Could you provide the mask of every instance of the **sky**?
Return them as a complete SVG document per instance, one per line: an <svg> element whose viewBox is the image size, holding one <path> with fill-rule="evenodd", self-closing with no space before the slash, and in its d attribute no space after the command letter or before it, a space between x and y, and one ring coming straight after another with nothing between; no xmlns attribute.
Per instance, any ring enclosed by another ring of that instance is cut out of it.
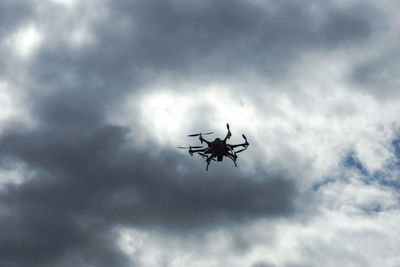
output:
<svg viewBox="0 0 400 267"><path fill-rule="evenodd" d="M193 266L199 267L228 266L268 267L333 266L400 266L400 99L399 2L394 0L306 0L201 0L86 0L0 0L0 185L0 266L62 267ZM186 136L193 133L215 131L209 138L224 137L228 121L232 132L231 143L240 143L244 132L251 146L239 156L237 169L229 159L212 163L206 173L204 159L197 155L192 157L176 146L198 145L198 140Z"/></svg>

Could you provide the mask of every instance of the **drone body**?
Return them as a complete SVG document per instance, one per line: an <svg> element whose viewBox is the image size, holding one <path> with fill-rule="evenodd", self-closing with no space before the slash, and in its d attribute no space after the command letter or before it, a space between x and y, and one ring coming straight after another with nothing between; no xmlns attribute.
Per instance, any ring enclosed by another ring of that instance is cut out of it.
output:
<svg viewBox="0 0 400 267"><path fill-rule="evenodd" d="M224 156L230 158L234 163L237 168L236 158L237 160L237 154L245 150L249 145L246 137L243 133L242 136L244 138L245 142L241 144L228 144L226 141L231 137L231 133L229 128L229 124L227 124L228 133L224 139L217 138L213 141L209 141L202 137L205 135L212 134L212 132L207 133L203 133L188 135L191 137L199 136L199 141L203 144L204 141L208 146L204 148L201 146L177 147L180 148L185 149L189 148L189 153L192 157L194 153L198 153L204 158L205 156L207 165L205 170L208 170L209 165L212 160L222 161ZM235 151L236 147L243 147L242 149Z"/></svg>

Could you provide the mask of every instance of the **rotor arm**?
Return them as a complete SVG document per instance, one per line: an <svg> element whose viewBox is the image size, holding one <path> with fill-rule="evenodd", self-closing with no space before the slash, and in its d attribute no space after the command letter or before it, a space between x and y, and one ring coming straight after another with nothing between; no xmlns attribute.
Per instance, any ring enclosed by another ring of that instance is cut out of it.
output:
<svg viewBox="0 0 400 267"><path fill-rule="evenodd" d="M231 136L231 132L229 130L228 132L225 138L224 137L224 141L225 143L227 139L228 140Z"/></svg>
<svg viewBox="0 0 400 267"><path fill-rule="evenodd" d="M210 143L211 142L207 140L202 137L202 135L199 135L199 139L201 143L203 142L207 143L208 146Z"/></svg>
<svg viewBox="0 0 400 267"><path fill-rule="evenodd" d="M188 151L191 156L193 156L193 153L200 152L204 152L208 149L206 148L201 147L203 146L192 146L186 147L180 146L177 148L184 149L189 149Z"/></svg>
<svg viewBox="0 0 400 267"><path fill-rule="evenodd" d="M230 144L229 145L232 149L238 147L242 146L245 147L249 146L250 145L246 142L247 143L237 144L232 144L234 145Z"/></svg>
<svg viewBox="0 0 400 267"><path fill-rule="evenodd" d="M192 149L191 152L194 153L201 152L205 152L207 148L202 148L204 149Z"/></svg>
<svg viewBox="0 0 400 267"><path fill-rule="evenodd" d="M189 151L188 151L191 156L193 156L194 153L200 153L205 151L206 149L207 148L198 149L194 149L190 148Z"/></svg>
<svg viewBox="0 0 400 267"><path fill-rule="evenodd" d="M247 149L247 146L245 147L244 148L237 151L234 151L235 155L241 152L242 152Z"/></svg>
<svg viewBox="0 0 400 267"><path fill-rule="evenodd" d="M187 136L192 137L200 136L199 137L199 139L202 144L203 142L203 141L207 143L209 146L210 142L202 137L202 135L214 134L212 133L214 132L207 132L209 133L205 133L191 134Z"/></svg>
<svg viewBox="0 0 400 267"><path fill-rule="evenodd" d="M250 145L249 144L245 135L243 133L242 136L244 138L245 142L241 144L235 144L233 145L229 144L229 147L232 149L236 147L242 146L246 148Z"/></svg>

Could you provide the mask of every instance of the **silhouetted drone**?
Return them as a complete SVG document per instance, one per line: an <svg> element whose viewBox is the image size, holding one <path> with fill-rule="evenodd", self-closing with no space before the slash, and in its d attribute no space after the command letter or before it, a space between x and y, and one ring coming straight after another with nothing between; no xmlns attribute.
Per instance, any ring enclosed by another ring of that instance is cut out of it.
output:
<svg viewBox="0 0 400 267"><path fill-rule="evenodd" d="M226 143L227 139L230 139L231 135L229 124L227 124L228 133L224 139L217 138L213 141L208 141L202 137L205 135L212 134L213 132L193 134L187 136L194 137L198 136L201 143L205 142L209 146L205 148L201 146L177 147L183 149L189 149L189 153L192 157L194 153L199 153L203 158L206 157L207 167L206 165L206 170L208 170L209 165L211 161L217 159L217 161L222 161L224 156L230 158L234 163L237 168L236 158L237 160L237 154L247 149L249 145L246 137L243 133L242 136L244 138L245 142L241 144L234 144L234 145ZM234 149L238 147L243 147L242 149L235 151Z"/></svg>

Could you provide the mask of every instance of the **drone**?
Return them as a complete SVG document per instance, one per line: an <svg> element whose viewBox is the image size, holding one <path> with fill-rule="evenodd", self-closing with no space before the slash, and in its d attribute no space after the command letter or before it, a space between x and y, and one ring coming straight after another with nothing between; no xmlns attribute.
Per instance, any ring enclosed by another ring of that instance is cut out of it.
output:
<svg viewBox="0 0 400 267"><path fill-rule="evenodd" d="M202 145L204 141L207 145L207 147L199 146L194 146L184 147L180 146L177 148L184 149L189 149L188 151L191 157L195 153L197 153L206 159L206 172L212 160L220 162L222 161L224 156L231 159L237 168L237 164L236 162L238 153L242 152L248 148L249 144L245 135L241 134L245 142L240 144L228 144L226 141L232 136L228 122L227 124L227 128L228 132L224 139L217 138L213 141L209 141L202 137L205 135L213 134L213 132L191 134L187 137L198 137ZM235 151L235 149L241 147L241 149Z"/></svg>

